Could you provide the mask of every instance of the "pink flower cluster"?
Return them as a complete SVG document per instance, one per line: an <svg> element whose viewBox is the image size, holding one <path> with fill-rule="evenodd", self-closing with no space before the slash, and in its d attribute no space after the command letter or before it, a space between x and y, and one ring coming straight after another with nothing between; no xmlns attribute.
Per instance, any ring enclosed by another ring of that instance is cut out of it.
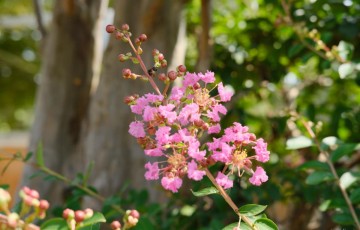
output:
<svg viewBox="0 0 360 230"><path fill-rule="evenodd" d="M236 123L232 126L224 130L224 134L219 138L215 138L205 146L201 144L200 137L205 134L219 134L222 130L220 124L220 116L227 114L227 108L221 103L230 101L233 93L224 87L222 83L217 84L217 95L212 97L206 86L215 82L214 72L207 71L206 73L185 73L182 87L175 86L167 97L162 95L146 94L142 97L132 96L132 101L128 102L133 113L139 115L138 119L130 124L129 133L136 138L147 156L156 157L159 161L145 164L146 172L144 177L148 180L156 180L161 178L161 183L164 188L176 193L182 184L182 179L185 175L192 180L199 181L207 174L204 169L214 163L219 162L227 166L228 172L219 172L216 178L217 183L226 189L233 187L233 182L227 176L237 171L239 176L245 171L251 174L250 182L255 185L259 185L269 179L264 171L259 165L254 172L252 166L252 161L265 162L269 160L269 151L267 151L267 144L261 139L256 140L255 135L248 132L248 128ZM255 155L247 156L253 148Z"/></svg>

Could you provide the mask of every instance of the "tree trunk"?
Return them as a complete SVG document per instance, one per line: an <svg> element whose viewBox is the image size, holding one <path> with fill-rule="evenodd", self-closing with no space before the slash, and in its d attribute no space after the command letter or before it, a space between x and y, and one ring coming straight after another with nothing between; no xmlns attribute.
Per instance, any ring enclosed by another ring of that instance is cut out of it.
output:
<svg viewBox="0 0 360 230"><path fill-rule="evenodd" d="M116 40L112 36L104 57L103 70L98 88L91 103L89 126L85 138L85 152L89 161L95 161L92 180L92 184L104 195L114 194L128 181L133 188L145 188L144 169L145 159L143 151L138 146L135 139L128 134L128 127L134 116L130 112L129 107L123 103L123 98L134 93L143 94L152 90L148 87L149 82L126 80L122 78L122 69L127 67L142 75L140 68L131 63L118 63L117 58L118 54L130 51L128 44ZM142 46L144 51L143 58L148 69L153 65L151 53L154 48L158 49L164 54L168 61L172 60L173 50L175 46L180 22L180 17L183 5L183 1L159 0L134 2L135 1L115 1L115 20L114 24L118 27L125 23L129 24L134 39L141 33L147 34L148 40ZM159 186L159 183L152 182L150 186Z"/></svg>
<svg viewBox="0 0 360 230"><path fill-rule="evenodd" d="M37 148L38 144L42 145L46 166L67 176L73 177L84 164L84 159L79 153L80 132L88 111L89 95L92 78L98 67L94 61L98 59L101 50L95 49L98 42L95 38L99 28L99 21L107 6L107 1L90 0L86 1L74 0L59 0L54 3L53 20L43 41L43 59L40 82L36 100L35 119L31 132L29 149L33 151ZM28 177L37 170L27 166L23 183L40 191L42 195L54 203L60 202L61 194L61 183L45 182L41 179L27 181Z"/></svg>

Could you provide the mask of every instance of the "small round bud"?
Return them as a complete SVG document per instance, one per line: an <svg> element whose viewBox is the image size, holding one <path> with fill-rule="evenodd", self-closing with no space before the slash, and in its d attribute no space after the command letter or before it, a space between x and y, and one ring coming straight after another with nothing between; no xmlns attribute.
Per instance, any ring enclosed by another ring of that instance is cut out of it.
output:
<svg viewBox="0 0 360 230"><path fill-rule="evenodd" d="M201 86L198 82L194 84L193 87L195 90L198 89L202 88L201 87Z"/></svg>
<svg viewBox="0 0 360 230"><path fill-rule="evenodd" d="M48 201L46 200L40 200L39 208L43 210L47 210L49 207L50 206Z"/></svg>
<svg viewBox="0 0 360 230"><path fill-rule="evenodd" d="M106 27L106 31L109 33L113 33L116 29L114 25L107 25Z"/></svg>
<svg viewBox="0 0 360 230"><path fill-rule="evenodd" d="M184 73L186 72L186 67L183 65L179 65L177 68L179 72Z"/></svg>
<svg viewBox="0 0 360 230"><path fill-rule="evenodd" d="M85 212L82 210L79 210L75 211L75 221L78 223L82 222L85 218Z"/></svg>
<svg viewBox="0 0 360 230"><path fill-rule="evenodd" d="M141 44L141 42L139 38L136 38L135 40L135 44L138 46L142 45Z"/></svg>
<svg viewBox="0 0 360 230"><path fill-rule="evenodd" d="M63 218L66 219L73 218L75 216L75 212L71 209L68 208L64 210L63 213Z"/></svg>
<svg viewBox="0 0 360 230"><path fill-rule="evenodd" d="M147 39L147 38L146 34L142 34L138 37L141 42L145 42Z"/></svg>
<svg viewBox="0 0 360 230"><path fill-rule="evenodd" d="M158 79L161 81L165 81L167 78L165 74L164 73L160 73L158 76Z"/></svg>
<svg viewBox="0 0 360 230"><path fill-rule="evenodd" d="M17 226L18 221L20 218L18 214L16 213L10 213L7 217L7 223L9 227L15 229Z"/></svg>
<svg viewBox="0 0 360 230"><path fill-rule="evenodd" d="M140 215L140 213L136 210L131 210L129 215L133 217L134 218L139 219Z"/></svg>
<svg viewBox="0 0 360 230"><path fill-rule="evenodd" d="M30 196L26 195L23 199L23 201L26 205L31 206L32 206L34 198L33 198Z"/></svg>
<svg viewBox="0 0 360 230"><path fill-rule="evenodd" d="M168 78L172 81L174 81L177 77L177 73L175 71L172 71L168 72Z"/></svg>
<svg viewBox="0 0 360 230"><path fill-rule="evenodd" d="M161 67L164 68L167 66L167 61L165 59L161 61Z"/></svg>
<svg viewBox="0 0 360 230"><path fill-rule="evenodd" d="M130 76L132 73L130 69L125 68L125 69L122 70L122 73L124 77L125 78L131 77Z"/></svg>
<svg viewBox="0 0 360 230"><path fill-rule="evenodd" d="M111 229L116 230L120 229L121 227L121 225L119 221L113 221L111 224Z"/></svg>
<svg viewBox="0 0 360 230"><path fill-rule="evenodd" d="M92 209L88 208L84 210L85 214L85 219L91 218L93 216L94 212Z"/></svg>
<svg viewBox="0 0 360 230"><path fill-rule="evenodd" d="M164 60L165 56L164 58L164 55L161 53L158 54L158 59L160 62Z"/></svg>
<svg viewBox="0 0 360 230"><path fill-rule="evenodd" d="M115 33L115 38L118 40L122 40L124 38L124 34L118 31Z"/></svg>
<svg viewBox="0 0 360 230"><path fill-rule="evenodd" d="M152 56L156 56L160 53L159 50L155 49L153 49L152 54Z"/></svg>
<svg viewBox="0 0 360 230"><path fill-rule="evenodd" d="M123 24L121 28L123 30L128 31L129 29L129 25L127 24Z"/></svg>
<svg viewBox="0 0 360 230"><path fill-rule="evenodd" d="M26 186L22 188L22 190L26 195L30 195L31 189L28 187Z"/></svg>
<svg viewBox="0 0 360 230"><path fill-rule="evenodd" d="M199 119L198 119L194 121L194 125L198 127L202 127L203 126L205 122L203 120Z"/></svg>
<svg viewBox="0 0 360 230"><path fill-rule="evenodd" d="M118 56L118 60L121 62L125 62L128 58L127 56L123 54L119 54Z"/></svg>
<svg viewBox="0 0 360 230"><path fill-rule="evenodd" d="M6 204L6 205L10 202L11 198L10 193L7 191L1 188L0 189L0 207L2 204Z"/></svg>
<svg viewBox="0 0 360 230"><path fill-rule="evenodd" d="M31 191L29 195L34 198L37 199L40 197L39 192L35 190L31 190Z"/></svg>

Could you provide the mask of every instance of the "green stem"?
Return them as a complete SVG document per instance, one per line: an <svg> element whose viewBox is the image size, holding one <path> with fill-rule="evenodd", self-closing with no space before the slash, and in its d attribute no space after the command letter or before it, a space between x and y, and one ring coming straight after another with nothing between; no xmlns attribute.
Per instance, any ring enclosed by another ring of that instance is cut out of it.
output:
<svg viewBox="0 0 360 230"><path fill-rule="evenodd" d="M345 200L353 219L354 219L357 229L359 229L360 230L360 224L353 206L349 197L346 190L341 186L340 181L339 175L337 173L335 167L330 158L329 152L321 150L321 146L315 134L311 128L308 124L308 123L303 120L301 120L301 121L309 134L314 141L319 152L325 156L327 164L329 165L331 172L335 178L336 185L338 186Z"/></svg>
<svg viewBox="0 0 360 230"><path fill-rule="evenodd" d="M213 184L218 190L220 194L228 204L239 217L240 218L249 226L253 229L256 230L258 230L257 229L250 220L249 218L239 213L238 209L240 209L237 206L226 192L216 181L209 169L205 168L205 171L207 176Z"/></svg>

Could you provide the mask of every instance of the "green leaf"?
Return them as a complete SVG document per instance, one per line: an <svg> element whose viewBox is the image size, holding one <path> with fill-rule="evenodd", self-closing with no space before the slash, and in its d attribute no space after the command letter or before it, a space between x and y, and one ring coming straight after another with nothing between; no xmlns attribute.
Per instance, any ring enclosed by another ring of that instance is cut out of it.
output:
<svg viewBox="0 0 360 230"><path fill-rule="evenodd" d="M344 63L339 66L338 71L340 78L343 79L349 76L354 72L355 66L354 67L353 63Z"/></svg>
<svg viewBox="0 0 360 230"><path fill-rule="evenodd" d="M332 152L330 157L333 163L334 162L338 160L342 157L346 155L348 155L352 153L356 150L360 149L360 144L352 143L345 143L340 145Z"/></svg>
<svg viewBox="0 0 360 230"><path fill-rule="evenodd" d="M78 230L99 230L100 228L100 223L95 223L97 224L94 224L86 226L79 227Z"/></svg>
<svg viewBox="0 0 360 230"><path fill-rule="evenodd" d="M357 177L351 172L345 172L340 178L340 186L345 189L349 188L352 184L359 180L359 177Z"/></svg>
<svg viewBox="0 0 360 230"><path fill-rule="evenodd" d="M304 47L302 44L298 44L291 46L288 52L288 56L291 58L298 54Z"/></svg>
<svg viewBox="0 0 360 230"><path fill-rule="evenodd" d="M267 206L261 205L252 204L248 204L239 208L239 213L245 216L253 216L258 214L262 212L266 209Z"/></svg>
<svg viewBox="0 0 360 230"><path fill-rule="evenodd" d="M336 223L342 225L350 225L354 224L354 222L350 213L337 213L332 216L332 220Z"/></svg>
<svg viewBox="0 0 360 230"><path fill-rule="evenodd" d="M278 230L278 228L276 224L271 220L267 218L259 218L261 219L257 219L254 224L259 230Z"/></svg>
<svg viewBox="0 0 360 230"><path fill-rule="evenodd" d="M351 59L353 53L354 47L353 45L344 41L340 41L338 47L339 56L343 59L347 61Z"/></svg>
<svg viewBox="0 0 360 230"><path fill-rule="evenodd" d="M205 196L212 194L215 194L220 192L214 187L207 187L209 188L205 188L201 190L197 191L196 192L191 190L191 192L192 192L194 196L198 197Z"/></svg>
<svg viewBox="0 0 360 230"><path fill-rule="evenodd" d="M335 179L334 178L334 176L329 172L319 171L315 171L307 177L305 183L309 185L316 185L322 182L323 182Z"/></svg>
<svg viewBox="0 0 360 230"><path fill-rule="evenodd" d="M228 225L221 230L232 230L236 227L238 226L238 222L234 222L236 223L233 223L229 225ZM250 226L243 222L241 222L240 227L241 230L252 230L252 228Z"/></svg>
<svg viewBox="0 0 360 230"><path fill-rule="evenodd" d="M23 160L25 162L27 162L33 155L33 153L32 152L28 152Z"/></svg>
<svg viewBox="0 0 360 230"><path fill-rule="evenodd" d="M38 146L36 153L36 159L37 163L40 167L44 167L45 166L44 162L43 153L43 147L41 143L39 143Z"/></svg>
<svg viewBox="0 0 360 230"><path fill-rule="evenodd" d="M311 139L304 136L301 136L293 138L287 140L286 145L286 149L291 150L299 149L309 147L313 145L313 141Z"/></svg>
<svg viewBox="0 0 360 230"><path fill-rule="evenodd" d="M298 167L299 170L303 170L312 169L323 171L329 170L329 168L328 164L319 161L313 160L314 161L309 161L304 163Z"/></svg>
<svg viewBox="0 0 360 230"><path fill-rule="evenodd" d="M3 190L8 190L10 188L9 184L0 184L0 188L5 189Z"/></svg>
<svg viewBox="0 0 360 230"><path fill-rule="evenodd" d="M67 230L69 229L66 222L63 218L53 218L55 219L51 219L43 223L40 227L40 229L45 230Z"/></svg>
<svg viewBox="0 0 360 230"><path fill-rule="evenodd" d="M328 210L331 204L331 200L326 200L320 204L319 209L320 211L324 212Z"/></svg>
<svg viewBox="0 0 360 230"><path fill-rule="evenodd" d="M90 229L96 230L100 229L100 224L98 223L105 222L106 222L106 220L103 214L98 212L95 212L93 216L90 218L83 221L83 224L79 230L92 230Z"/></svg>
<svg viewBox="0 0 360 230"><path fill-rule="evenodd" d="M353 204L355 204L360 203L360 188L356 188L358 189L353 190L350 195L350 199Z"/></svg>

